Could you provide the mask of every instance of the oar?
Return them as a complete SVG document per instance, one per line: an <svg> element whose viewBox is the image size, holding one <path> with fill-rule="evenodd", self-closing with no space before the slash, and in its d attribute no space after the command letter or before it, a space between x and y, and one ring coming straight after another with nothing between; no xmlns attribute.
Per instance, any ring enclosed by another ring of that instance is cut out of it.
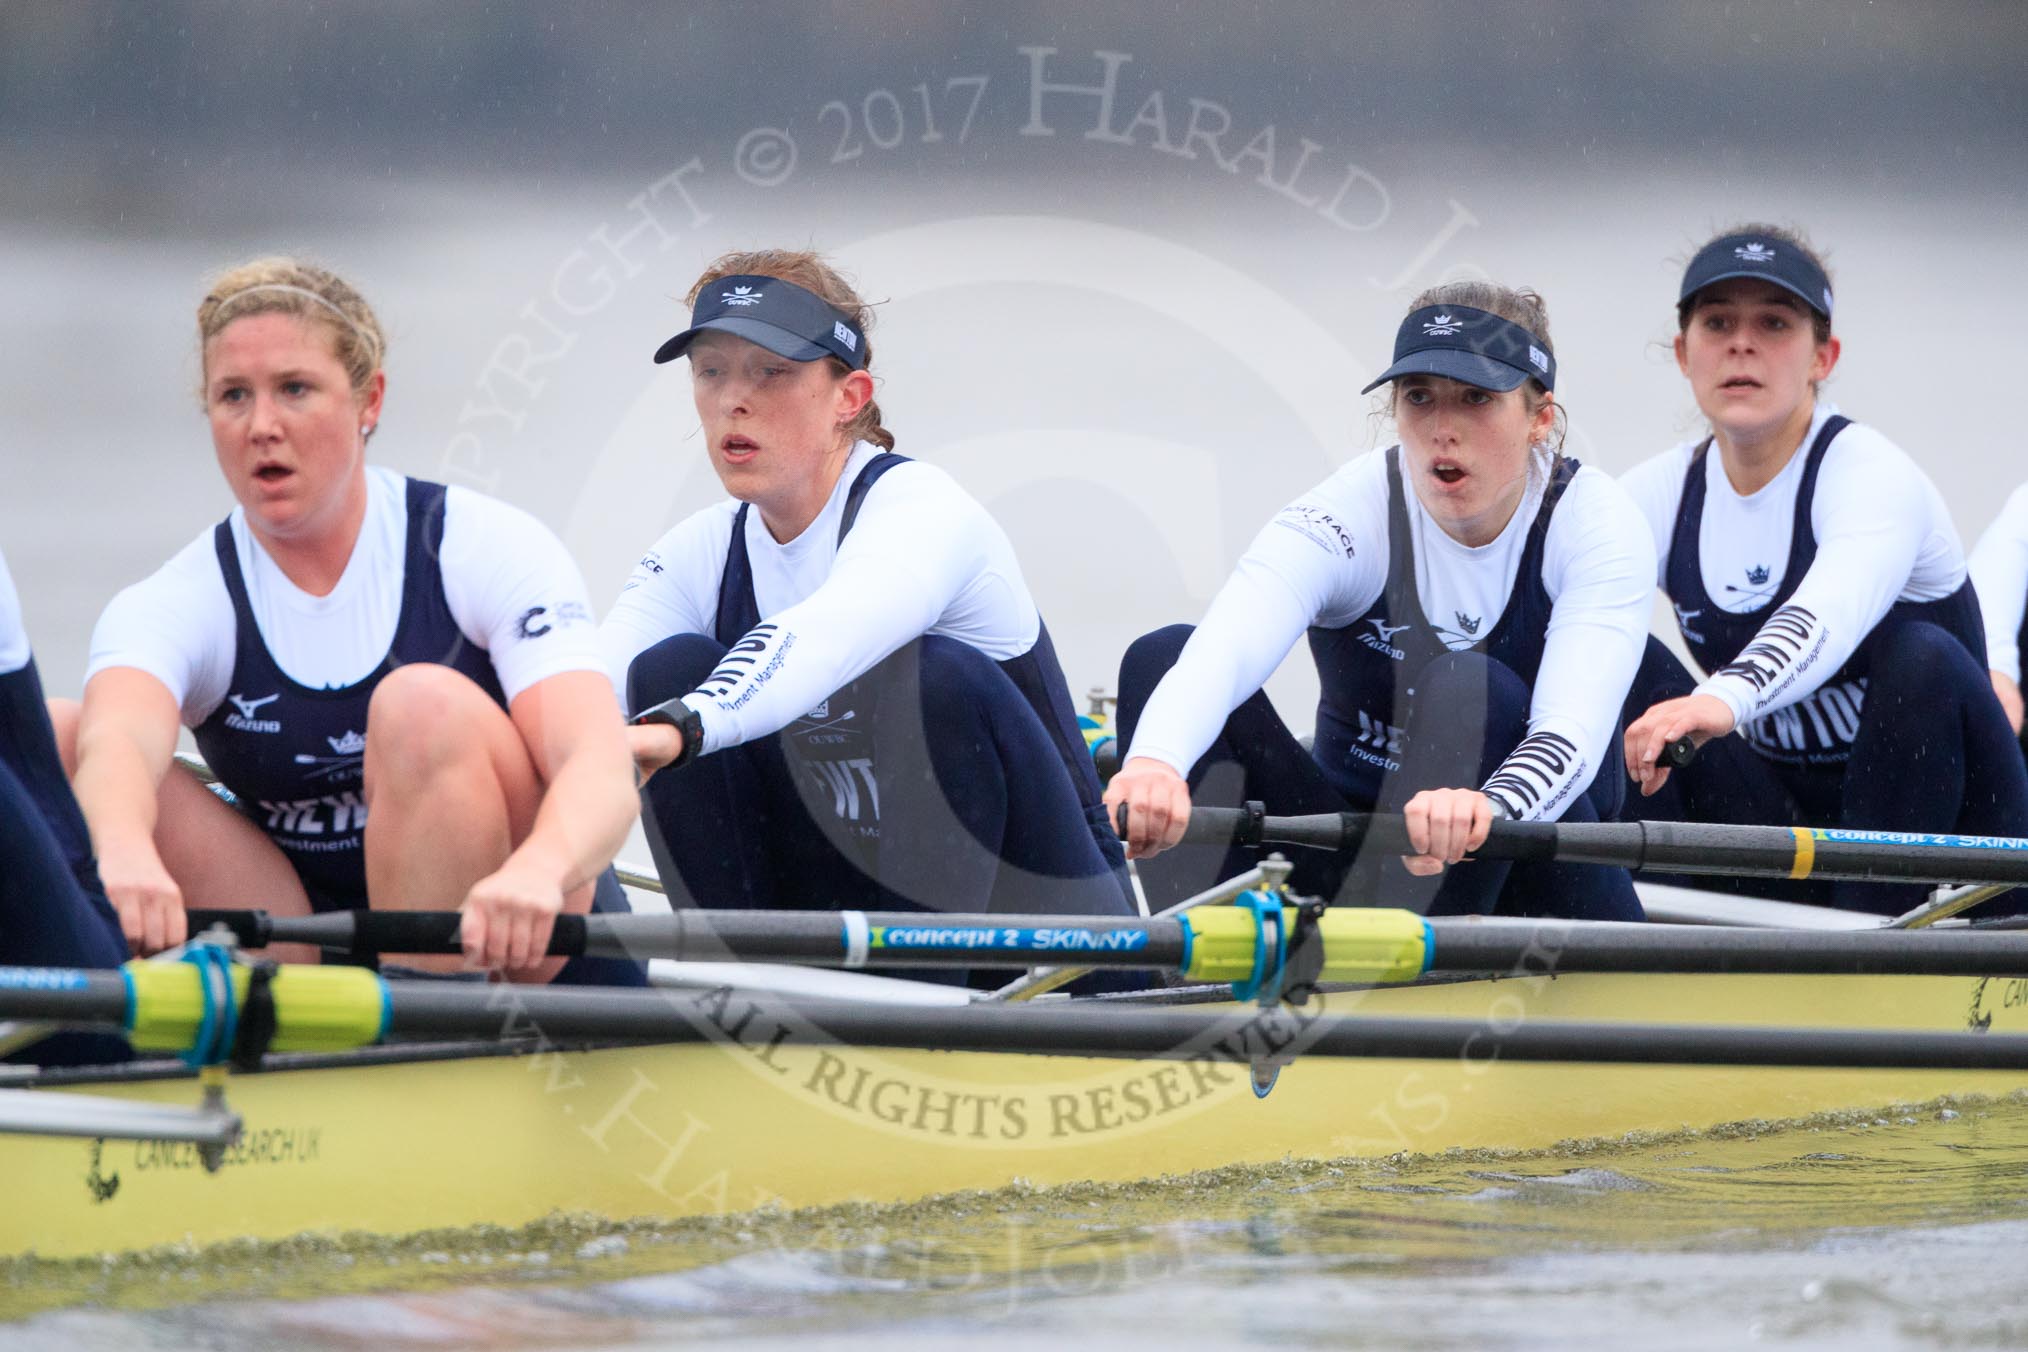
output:
<svg viewBox="0 0 2028 1352"><path fill-rule="evenodd" d="M2028 1034L1837 1029L1452 1020L1304 1014L1282 1007L1243 1011L1148 1009L1113 1003L985 1004L939 1009L757 999L726 989L688 994L413 981L384 982L361 969L305 967L284 970L271 987L276 1024L271 1050L366 1045L391 1037L470 1038L505 1041L720 1042L765 1059L777 1046L797 1044L1257 1063L1308 1057L1450 1059L1568 1062L2028 1070ZM122 974L0 968L0 1016L135 1027L130 1038L142 1049L185 1051L218 1021L199 996L201 973L185 963L130 964L123 975L153 974L130 985Z"/></svg>
<svg viewBox="0 0 2028 1352"><path fill-rule="evenodd" d="M1582 823L1495 821L1486 843L1473 857L1590 863L1683 873L1829 879L2028 884L2028 838L1664 822ZM1401 815L1346 813L1283 817L1266 816L1259 802L1238 809L1194 808L1183 840L1194 843L1287 844L1338 850L1364 847L1396 853L1412 852Z"/></svg>
<svg viewBox="0 0 2028 1352"><path fill-rule="evenodd" d="M1173 915L1143 918L892 913L704 911L560 917L550 951L554 955L883 967L1027 967L1041 956L1090 968L1168 970L1198 981L1243 981L1281 965L1283 945L1323 944L1315 981L1372 983L1412 981L1428 972L1545 974L1581 972L2014 976L2028 974L2028 933L1952 930L1798 931L1577 921L1421 917L1401 910L1343 907L1325 910L1310 929L1296 922L1294 908L1281 909L1282 939L1249 907L1209 905ZM270 917L260 912L192 912L193 933L217 916L234 917L248 943L304 942L350 952L458 952L457 913L343 912L305 918Z"/></svg>

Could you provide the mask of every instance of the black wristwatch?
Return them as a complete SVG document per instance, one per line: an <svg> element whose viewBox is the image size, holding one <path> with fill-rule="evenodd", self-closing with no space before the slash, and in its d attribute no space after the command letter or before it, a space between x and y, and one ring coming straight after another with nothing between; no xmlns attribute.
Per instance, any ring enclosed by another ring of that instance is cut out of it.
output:
<svg viewBox="0 0 2028 1352"><path fill-rule="evenodd" d="M678 755L667 768L681 767L694 759L700 754L703 730L701 716L679 697L668 700L644 710L634 716L630 722L637 725L661 723L675 727L681 735L682 745Z"/></svg>

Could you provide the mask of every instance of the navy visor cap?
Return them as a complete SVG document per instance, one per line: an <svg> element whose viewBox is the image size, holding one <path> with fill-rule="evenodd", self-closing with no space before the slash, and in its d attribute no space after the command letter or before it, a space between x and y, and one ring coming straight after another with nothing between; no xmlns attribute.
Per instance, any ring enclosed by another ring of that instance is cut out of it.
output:
<svg viewBox="0 0 2028 1352"><path fill-rule="evenodd" d="M663 343L654 354L655 363L666 363L684 355L692 341L705 331L722 331L751 342L788 359L803 362L834 356L852 369L864 369L866 344L863 332L844 315L814 293L791 282L768 276L732 275L708 284L697 296L689 327Z"/></svg>
<svg viewBox="0 0 2028 1352"><path fill-rule="evenodd" d="M1547 389L1554 389L1556 365L1554 355L1531 331L1504 318L1476 308L1454 305L1425 307L1412 311L1403 321L1397 334L1393 365L1361 390L1362 395L1403 376L1420 374L1442 376L1482 389L1499 392L1510 391L1532 376Z"/></svg>
<svg viewBox="0 0 2028 1352"><path fill-rule="evenodd" d="M1827 319L1831 316L1833 296L1827 275L1804 250L1787 241L1761 234L1743 233L1720 237L1699 251L1686 268L1679 295L1679 305L1692 299L1700 290L1718 281L1746 277L1759 278L1789 291Z"/></svg>

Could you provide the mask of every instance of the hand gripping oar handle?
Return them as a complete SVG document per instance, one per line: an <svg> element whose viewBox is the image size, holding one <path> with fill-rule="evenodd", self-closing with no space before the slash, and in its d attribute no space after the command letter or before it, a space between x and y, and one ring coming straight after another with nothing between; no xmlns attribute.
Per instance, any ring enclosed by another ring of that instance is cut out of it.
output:
<svg viewBox="0 0 2028 1352"><path fill-rule="evenodd" d="M1689 765L1696 757L1700 748L1693 738L1687 735L1670 742L1664 749L1661 759L1669 768L1681 768Z"/></svg>
<svg viewBox="0 0 2028 1352"><path fill-rule="evenodd" d="M1402 815L1352 812L1286 817L1267 816L1261 802L1251 801L1238 808L1193 808L1183 839L1185 843L1226 843L1249 847L1284 844L1338 851L1363 847L1389 853L1414 854ZM1518 860L1548 860L1559 858L1556 824L1495 820L1486 843L1473 857Z"/></svg>
<svg viewBox="0 0 2028 1352"><path fill-rule="evenodd" d="M461 949L459 912L344 910L303 917L276 917L265 911L192 909L188 913L189 932L194 936L214 927L226 928L242 948L261 948L273 942L304 943L346 953L383 953L404 954L455 953ZM556 917L547 953L552 956L578 956L586 951L586 916L562 915Z"/></svg>

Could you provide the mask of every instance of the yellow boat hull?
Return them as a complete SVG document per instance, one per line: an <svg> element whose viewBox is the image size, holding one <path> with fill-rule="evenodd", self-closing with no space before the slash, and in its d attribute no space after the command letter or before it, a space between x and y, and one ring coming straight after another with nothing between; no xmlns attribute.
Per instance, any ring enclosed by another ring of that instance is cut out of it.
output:
<svg viewBox="0 0 2028 1352"><path fill-rule="evenodd" d="M1257 1099L1244 1068L1228 1064L796 1047L742 1042L739 997L721 994L713 1010L728 1036L716 1043L343 1064L233 1076L227 1096L246 1121L243 1140L212 1173L189 1145L19 1137L0 1139L11 1203L0 1217L0 1254L62 1257L315 1232L393 1235L483 1224L517 1227L556 1212L662 1218L861 1201L886 1203L1016 1182L1124 1181L1283 1158L1340 1158L1463 1148L1532 1149L1567 1140L1705 1127L2028 1087L2021 1072L1860 1071L1307 1058L1287 1067L1269 1096ZM1522 1021L1547 1020L2028 1031L2028 982L1961 978L1581 975L1352 991L1328 997L1331 1012ZM194 1104L195 1081L173 1077L52 1089Z"/></svg>

